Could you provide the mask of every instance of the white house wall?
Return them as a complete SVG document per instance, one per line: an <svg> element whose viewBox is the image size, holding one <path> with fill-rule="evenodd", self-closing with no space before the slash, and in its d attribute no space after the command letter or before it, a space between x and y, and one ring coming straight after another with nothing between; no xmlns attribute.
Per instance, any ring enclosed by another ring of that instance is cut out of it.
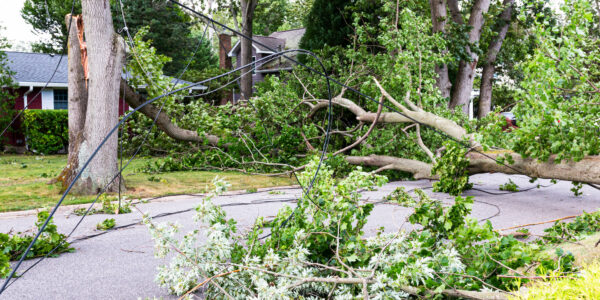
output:
<svg viewBox="0 0 600 300"><path fill-rule="evenodd" d="M44 89L46 90L42 90L42 95L41 93L42 99L42 109L54 109L54 96L53 89Z"/></svg>

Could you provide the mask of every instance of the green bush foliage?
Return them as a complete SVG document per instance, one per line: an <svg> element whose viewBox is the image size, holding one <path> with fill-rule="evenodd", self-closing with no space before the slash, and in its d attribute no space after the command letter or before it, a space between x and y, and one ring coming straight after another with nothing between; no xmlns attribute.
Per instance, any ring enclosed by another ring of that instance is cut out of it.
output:
<svg viewBox="0 0 600 300"><path fill-rule="evenodd" d="M68 149L68 110L51 110L29 109L24 111L23 118L23 124L27 140L27 144L30 150L42 154L54 154L63 149Z"/></svg>
<svg viewBox="0 0 600 300"><path fill-rule="evenodd" d="M432 174L436 174L440 176L440 181L433 183L433 190L437 192L445 192L455 196L460 195L465 190L471 189L472 185L469 181L467 169L469 165L469 160L466 156L466 149L454 142L445 142L444 144L446 148L444 155L437 160L432 170Z"/></svg>
<svg viewBox="0 0 600 300"><path fill-rule="evenodd" d="M33 240L37 232L30 234L23 234L19 233L12 235L0 233L0 277L6 277L11 271L8 261L14 260L18 260ZM57 227L51 219L50 221L28 254L26 259L30 259L47 255L53 248L58 247L51 255L56 256L61 253L75 251L66 240L66 235L57 232ZM38 231L49 216L49 211L40 211L37 215L36 227Z"/></svg>

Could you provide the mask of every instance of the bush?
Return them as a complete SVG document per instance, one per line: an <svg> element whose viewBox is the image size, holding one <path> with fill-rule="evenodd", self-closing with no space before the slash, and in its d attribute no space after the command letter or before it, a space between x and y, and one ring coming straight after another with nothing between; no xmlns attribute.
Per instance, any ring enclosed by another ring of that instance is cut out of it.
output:
<svg viewBox="0 0 600 300"><path fill-rule="evenodd" d="M30 150L42 154L53 154L63 149L67 149L68 145L68 114L67 110L25 110L23 116L23 124L27 140L27 144Z"/></svg>

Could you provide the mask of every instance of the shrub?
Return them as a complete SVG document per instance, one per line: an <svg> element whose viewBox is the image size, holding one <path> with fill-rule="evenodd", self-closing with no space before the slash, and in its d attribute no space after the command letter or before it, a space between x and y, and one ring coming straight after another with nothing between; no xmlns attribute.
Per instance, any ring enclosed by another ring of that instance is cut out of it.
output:
<svg viewBox="0 0 600 300"><path fill-rule="evenodd" d="M23 120L23 124L29 149L35 152L43 154L52 154L68 147L68 114L67 110L25 110Z"/></svg>

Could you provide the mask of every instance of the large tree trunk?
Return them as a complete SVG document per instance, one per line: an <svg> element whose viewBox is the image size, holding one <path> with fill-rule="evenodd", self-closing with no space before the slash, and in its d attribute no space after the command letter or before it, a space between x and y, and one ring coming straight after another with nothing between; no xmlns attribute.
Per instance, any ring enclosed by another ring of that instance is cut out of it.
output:
<svg viewBox="0 0 600 300"><path fill-rule="evenodd" d="M446 20L447 16L446 9L446 0L430 0L431 17L432 21L433 29L433 33L445 33ZM435 70L438 75L438 78L436 78L436 83L441 93L442 97L446 98L450 98L450 94L452 85L450 81L447 64L442 64L435 67ZM443 50L445 54L448 50Z"/></svg>
<svg viewBox="0 0 600 300"><path fill-rule="evenodd" d="M505 151L501 153L493 152L484 152L485 156L481 153L471 152L466 155L469 159L468 173L471 175L485 173L521 174L534 178L557 179L561 180L574 181L596 184L600 184L600 156L591 156L585 157L579 162L567 161L569 162L554 163L551 157L548 162L541 162L528 158L526 159L515 153ZM381 170L395 170L407 172L413 174L415 179L437 179L437 175L431 174L432 165L416 160L380 155L372 155L368 156L347 156L346 161L351 164L377 167ZM507 153L510 153L516 163L508 166L499 164L494 160Z"/></svg>
<svg viewBox="0 0 600 300"><path fill-rule="evenodd" d="M242 24L242 33L246 36L251 38L252 34L253 16L258 0L241 0ZM240 84L241 94L241 99L247 100L252 97L252 77L251 66L241 69L242 75ZM246 65L252 63L252 41L244 37L240 37L241 41L241 54L240 52L241 65Z"/></svg>
<svg viewBox="0 0 600 300"><path fill-rule="evenodd" d="M81 16L73 16L71 21L71 15L66 15L65 22L67 26L71 25L69 32L67 49L68 53L68 119L69 144L67 164L56 180L62 182L64 189L72 181L79 168L79 160L78 156L79 148L83 140L83 133L86 115L88 99L84 70L82 62L83 50L80 45L78 37L80 33L77 24L82 21Z"/></svg>
<svg viewBox="0 0 600 300"><path fill-rule="evenodd" d="M503 5L504 5L504 9L500 15L499 19L500 25L496 36L490 45L486 57L486 61L483 67L480 89L480 94L478 108L478 118L484 118L491 110L491 103L493 83L493 78L495 70L495 62L509 28L510 24L514 0L504 0Z"/></svg>
<svg viewBox="0 0 600 300"><path fill-rule="evenodd" d="M459 69L453 91L449 107L453 109L461 106L464 113L468 113L468 105L472 91L475 72L478 60L478 55L467 46L465 50L470 58L470 61L461 60L459 64ZM490 0L477 0L473 5L470 13L469 24L471 29L469 32L469 43L474 44L480 43L479 42L484 21L484 14L488 11L490 4ZM456 8L453 8L456 0L452 0L453 5L450 5L453 16L456 15Z"/></svg>
<svg viewBox="0 0 600 300"><path fill-rule="evenodd" d="M114 31L111 14L109 0L82 0L82 11L85 24L84 30L88 49L88 59L89 75L87 108L82 138L78 153L78 169L87 161L109 132L118 123L118 108L119 86L124 59L124 42ZM105 185L109 184L118 171L117 135L113 134L100 149L74 186L75 191L79 193L91 194L99 192ZM116 191L121 183L118 178L107 187L107 191Z"/></svg>

